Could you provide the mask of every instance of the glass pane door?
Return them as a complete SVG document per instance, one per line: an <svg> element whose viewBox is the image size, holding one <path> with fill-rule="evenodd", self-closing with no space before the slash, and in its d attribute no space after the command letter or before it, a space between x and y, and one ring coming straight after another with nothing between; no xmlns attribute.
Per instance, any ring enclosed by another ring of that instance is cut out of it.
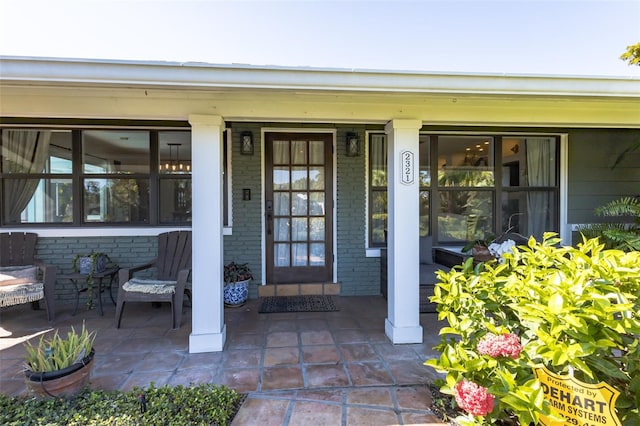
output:
<svg viewBox="0 0 640 426"><path fill-rule="evenodd" d="M266 138L266 175L265 219L267 243L267 282L274 283L324 282L331 279L332 262L331 201L331 134L307 134L267 133Z"/></svg>

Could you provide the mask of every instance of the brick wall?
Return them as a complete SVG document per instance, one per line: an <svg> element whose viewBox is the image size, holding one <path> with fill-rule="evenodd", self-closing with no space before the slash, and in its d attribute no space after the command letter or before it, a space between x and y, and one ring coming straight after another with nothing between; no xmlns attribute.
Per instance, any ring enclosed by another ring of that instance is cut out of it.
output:
<svg viewBox="0 0 640 426"><path fill-rule="evenodd" d="M380 293L380 265L379 258L367 258L365 253L366 229L366 160L364 144L361 148L361 155L357 157L346 157L346 150L345 137L347 132L356 133L362 144L366 143L364 127L339 127L337 135L337 204L337 238L338 280L342 283L341 295L375 295Z"/></svg>
<svg viewBox="0 0 640 426"><path fill-rule="evenodd" d="M257 283L262 283L261 266L261 251L262 219L261 215L262 197L261 174L261 149L260 124L243 123L232 127L232 182L233 186L232 195L233 222L232 235L224 236L224 263L226 264L232 261L239 263L248 263L254 276L250 289L250 298L257 298ZM252 131L254 146L254 155L240 155L240 134L245 131ZM243 189L251 189L251 200L242 200Z"/></svg>
<svg viewBox="0 0 640 426"><path fill-rule="evenodd" d="M119 267L129 267L143 263L154 258L157 252L157 238L154 236L128 237L59 237L53 238L39 237L36 249L37 257L41 260L56 266L58 276L73 272L73 260L77 254L86 254L92 251L105 252ZM63 303L74 302L76 296L73 284L68 280L58 278L56 285L56 301ZM80 301L84 300L82 296Z"/></svg>
<svg viewBox="0 0 640 426"><path fill-rule="evenodd" d="M364 148L360 157L346 157L345 152L345 137L347 132L356 132L364 145L365 141L365 126L337 126L337 177L337 202L335 207L338 220L337 227L337 246L338 280L342 285L342 295L362 295L379 294L379 259L365 257L365 239L366 185ZM261 148L261 128L266 127L302 128L306 127L335 129L336 126L315 124L301 125L250 123L233 123L232 130L233 234L224 237L225 253L224 258L225 263L232 261L243 263L248 262L255 277L254 283L250 289L250 297L257 297L257 283L262 282L261 270L262 254L262 223ZM244 131L252 131L254 143L254 155L240 155L240 134ZM242 201L242 190L246 188L251 190L251 201Z"/></svg>

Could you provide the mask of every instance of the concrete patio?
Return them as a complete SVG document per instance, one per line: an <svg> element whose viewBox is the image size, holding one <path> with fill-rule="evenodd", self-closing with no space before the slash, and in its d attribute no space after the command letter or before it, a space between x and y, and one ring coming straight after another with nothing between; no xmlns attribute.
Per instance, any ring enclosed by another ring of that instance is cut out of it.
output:
<svg viewBox="0 0 640 426"><path fill-rule="evenodd" d="M258 314L258 300L251 300L243 308L225 309L227 342L223 353L188 354L188 338L191 331L191 310L187 306L180 330L170 330L170 311L167 304L155 309L149 304L130 304L125 309L121 330L114 328L115 307L104 297L105 315L100 317L97 310L81 310L72 317L73 305L57 306L55 324L47 324L45 311L32 311L27 305L4 308L1 313L0 340L0 389L3 394L16 395L26 393L22 369L24 354L23 341L55 327L64 332L72 325L78 327L85 321L88 328L97 331L95 364L91 381L91 388L129 390L135 386L201 383L223 384L249 395L232 424L243 425L356 425L437 424L439 420L430 410L431 395L427 384L436 378L436 371L423 365L424 360L438 355L431 348L439 342L437 314L422 314L420 318L424 331L424 344L392 346L384 333L386 302L381 296L365 297L338 297L339 312L314 313Z"/></svg>

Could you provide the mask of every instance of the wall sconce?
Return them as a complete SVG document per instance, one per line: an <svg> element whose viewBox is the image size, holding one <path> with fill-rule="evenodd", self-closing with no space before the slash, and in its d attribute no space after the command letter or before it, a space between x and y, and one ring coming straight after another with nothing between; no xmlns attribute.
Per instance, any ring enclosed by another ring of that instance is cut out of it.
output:
<svg viewBox="0 0 640 426"><path fill-rule="evenodd" d="M253 155L254 151L254 147L253 143L252 134L250 131L246 131L241 133L241 154L246 155Z"/></svg>
<svg viewBox="0 0 640 426"><path fill-rule="evenodd" d="M357 135L354 133L347 133L346 138L346 155L352 157L360 155L360 142Z"/></svg>

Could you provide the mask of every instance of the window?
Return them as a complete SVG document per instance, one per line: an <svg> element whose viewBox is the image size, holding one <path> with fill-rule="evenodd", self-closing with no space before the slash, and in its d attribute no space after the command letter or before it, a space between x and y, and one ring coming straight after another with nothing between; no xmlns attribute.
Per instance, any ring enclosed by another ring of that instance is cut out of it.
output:
<svg viewBox="0 0 640 426"><path fill-rule="evenodd" d="M159 166L159 219L162 224L166 223L191 221L191 150L190 133L184 132L167 131L158 133L160 159Z"/></svg>
<svg viewBox="0 0 640 426"><path fill-rule="evenodd" d="M371 134L369 142L369 187L370 191L369 198L369 238L370 246L386 246L387 216L387 150L386 135L382 134Z"/></svg>
<svg viewBox="0 0 640 426"><path fill-rule="evenodd" d="M559 142L556 137L540 136L530 137L504 137L502 141L501 158L502 169L501 190L502 216L501 229L506 230L510 225L513 231L526 236L533 235L538 239L542 239L542 234L546 231L558 231L559 167Z"/></svg>
<svg viewBox="0 0 640 426"><path fill-rule="evenodd" d="M184 130L101 130L18 129L4 128L0 130L2 153L0 164L1 219L3 225L32 224L70 224L74 225L115 224L137 225L186 224L191 222L191 132Z"/></svg>
<svg viewBox="0 0 640 426"><path fill-rule="evenodd" d="M474 136L465 137L455 136L433 136L438 154L438 175L437 186L438 192L437 241L441 243L462 243L466 241L482 238L493 230L493 215L495 177L493 152L494 148L494 138Z"/></svg>
<svg viewBox="0 0 640 426"><path fill-rule="evenodd" d="M112 223L145 224L150 223L150 167L151 131L90 130L81 132L82 140L82 165L81 186L83 190L82 205L82 223Z"/></svg>
<svg viewBox="0 0 640 426"><path fill-rule="evenodd" d="M0 132L0 142L2 146L2 156L0 164L0 171L2 175L2 224L29 223L69 223L73 222L72 159L72 135L70 131L34 130L23 130L5 129Z"/></svg>
<svg viewBox="0 0 640 426"><path fill-rule="evenodd" d="M533 235L539 239L545 231L559 231L558 206L559 189L558 138L553 136L449 135L431 135L421 134L419 139L420 179L420 236L433 235L435 243L460 245L467 241L499 233L508 229L526 236ZM386 134L369 134L369 240L372 247L386 245L387 207L387 151ZM431 170L437 171L437 180Z"/></svg>

